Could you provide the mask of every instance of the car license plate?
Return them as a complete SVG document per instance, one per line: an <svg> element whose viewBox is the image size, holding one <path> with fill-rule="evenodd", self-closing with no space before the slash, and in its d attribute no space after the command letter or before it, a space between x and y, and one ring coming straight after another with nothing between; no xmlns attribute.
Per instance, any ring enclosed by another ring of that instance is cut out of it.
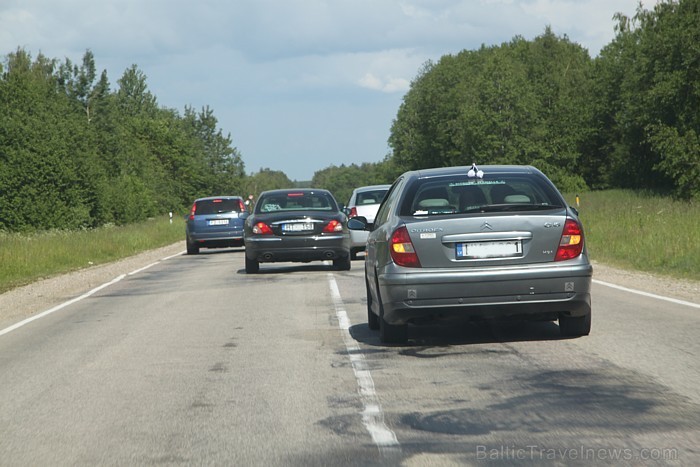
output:
<svg viewBox="0 0 700 467"><path fill-rule="evenodd" d="M214 220L209 220L207 221L207 225L211 226L218 225L227 225L229 224L229 220L227 219L212 219Z"/></svg>
<svg viewBox="0 0 700 467"><path fill-rule="evenodd" d="M286 232L291 232L312 231L313 229L313 224L309 223L288 223L282 225L282 230Z"/></svg>
<svg viewBox="0 0 700 467"><path fill-rule="evenodd" d="M522 242L519 240L511 241L482 242L456 243L456 255L457 259L478 259L515 257L522 256Z"/></svg>

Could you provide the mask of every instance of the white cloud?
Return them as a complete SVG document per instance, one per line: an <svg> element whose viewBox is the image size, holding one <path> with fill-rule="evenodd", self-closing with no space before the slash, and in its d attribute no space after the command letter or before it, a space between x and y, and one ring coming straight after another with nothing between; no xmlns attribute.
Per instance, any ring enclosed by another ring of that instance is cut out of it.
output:
<svg viewBox="0 0 700 467"><path fill-rule="evenodd" d="M388 77L381 79L375 76L371 73L366 73L363 77L358 80L358 84L362 87L369 89L390 93L401 92L405 92L409 90L410 86L410 81L403 78L398 78Z"/></svg>

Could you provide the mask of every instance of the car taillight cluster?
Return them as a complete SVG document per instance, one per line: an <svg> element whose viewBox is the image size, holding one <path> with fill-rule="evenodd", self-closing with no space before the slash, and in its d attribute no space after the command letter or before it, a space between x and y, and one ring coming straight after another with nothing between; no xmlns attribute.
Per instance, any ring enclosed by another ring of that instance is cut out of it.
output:
<svg viewBox="0 0 700 467"><path fill-rule="evenodd" d="M194 218L196 210L196 204L195 202L192 206L189 217L189 220L194 220Z"/></svg>
<svg viewBox="0 0 700 467"><path fill-rule="evenodd" d="M571 219L567 219L565 223L559 246L555 256L555 261L560 261L572 259L577 257L582 253L584 244L583 231L579 223Z"/></svg>
<svg viewBox="0 0 700 467"><path fill-rule="evenodd" d="M246 211L246 207L243 201L241 200L239 200L239 207L241 212L245 212Z"/></svg>
<svg viewBox="0 0 700 467"><path fill-rule="evenodd" d="M257 235L272 235L273 233L272 229L265 223L263 222L257 222L252 228L252 232Z"/></svg>
<svg viewBox="0 0 700 467"><path fill-rule="evenodd" d="M330 233L341 232L343 231L343 227L342 223L336 220L331 220L323 229L324 234L325 233Z"/></svg>
<svg viewBox="0 0 700 467"><path fill-rule="evenodd" d="M421 265L418 256L415 250L406 227L402 226L395 230L391 237L390 246L390 253L394 263L400 266L421 268Z"/></svg>

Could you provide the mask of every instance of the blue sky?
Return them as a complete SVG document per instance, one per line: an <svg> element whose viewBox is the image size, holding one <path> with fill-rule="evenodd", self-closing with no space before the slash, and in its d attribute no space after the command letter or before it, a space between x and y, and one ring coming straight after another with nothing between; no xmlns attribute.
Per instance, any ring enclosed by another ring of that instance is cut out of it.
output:
<svg viewBox="0 0 700 467"><path fill-rule="evenodd" d="M106 69L113 89L124 71L134 63L147 77L147 84L161 106L182 110L188 105L196 108L211 107L224 134L230 134L250 174L264 168L284 171L292 180L310 180L315 171L334 165L381 161L390 151L387 141L390 127L410 83L424 63L444 55L509 41L517 34L531 40L542 33L549 24L556 35L563 35L587 48L593 57L614 37L614 12L634 15L638 0L168 0L1 0L0 5L0 53L4 56L22 46L35 57L40 52L49 57L79 63L87 48L94 52L98 73ZM645 0L644 8L651 8L656 1Z"/></svg>

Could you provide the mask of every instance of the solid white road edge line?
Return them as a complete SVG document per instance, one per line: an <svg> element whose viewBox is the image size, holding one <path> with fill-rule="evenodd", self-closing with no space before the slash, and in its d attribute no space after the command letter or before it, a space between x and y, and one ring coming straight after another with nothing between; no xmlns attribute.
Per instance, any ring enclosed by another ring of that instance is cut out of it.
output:
<svg viewBox="0 0 700 467"><path fill-rule="evenodd" d="M177 254L166 257L149 265L128 273L127 274L123 274L110 281L99 286L89 291L84 294L31 317L10 326L0 331L0 336L7 334L27 324L51 314L88 297L103 289L112 285L122 280L127 276L130 276L149 268L161 262L183 254L184 254L184 251Z"/></svg>
<svg viewBox="0 0 700 467"><path fill-rule="evenodd" d="M335 279L332 274L328 274L328 279L330 290L338 321L348 356L351 362L358 386L363 406L362 420L365 427L382 454L387 454L400 452L401 448L394 432L384 423L384 415L377 395L372 377L360 348L350 334L350 322Z"/></svg>
<svg viewBox="0 0 700 467"><path fill-rule="evenodd" d="M0 332L0 336L6 334L34 321L44 317L62 309L85 298L86 298L103 289L120 281L127 276L126 274L122 274L111 281L101 285L89 291L82 295L63 303L43 312L26 319L11 326L1 331Z"/></svg>
<svg viewBox="0 0 700 467"><path fill-rule="evenodd" d="M700 304L690 302L672 298L658 295L634 289L632 289L602 281L594 279L593 278L592 282L597 284L627 292L636 294L660 300L668 301L673 303L700 309Z"/></svg>

